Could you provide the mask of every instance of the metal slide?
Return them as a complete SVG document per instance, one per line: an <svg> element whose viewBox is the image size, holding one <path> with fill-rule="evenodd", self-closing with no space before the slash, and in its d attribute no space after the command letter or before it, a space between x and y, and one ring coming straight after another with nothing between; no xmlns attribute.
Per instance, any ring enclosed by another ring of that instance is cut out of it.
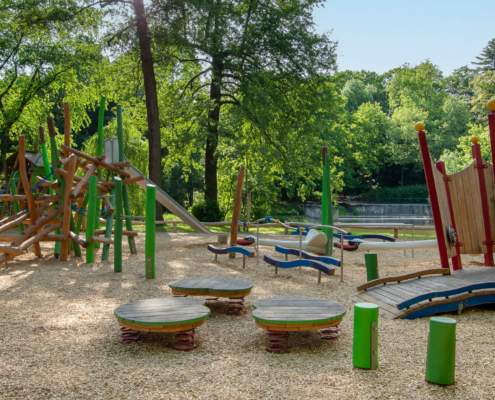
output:
<svg viewBox="0 0 495 400"><path fill-rule="evenodd" d="M213 235L225 236L228 234L222 233L212 232L168 195L157 186L156 189L156 200L159 202L193 229L199 233ZM105 139L104 147L106 159L105 161L109 163L118 162L118 141L116 137L111 139ZM144 176L144 180L136 182L139 186L145 190L148 184L154 184L152 181L131 164L130 168L126 166L126 170L131 174L131 178L140 176Z"/></svg>

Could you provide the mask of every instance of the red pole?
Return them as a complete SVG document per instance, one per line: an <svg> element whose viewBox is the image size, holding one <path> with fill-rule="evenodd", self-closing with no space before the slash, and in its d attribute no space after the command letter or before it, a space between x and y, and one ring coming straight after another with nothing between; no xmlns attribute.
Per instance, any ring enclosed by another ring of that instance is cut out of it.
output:
<svg viewBox="0 0 495 400"><path fill-rule="evenodd" d="M443 227L438 198L434 181L432 161L430 155L425 133L423 130L425 126L421 123L417 123L415 128L418 132L418 136L425 174L428 189L430 197L430 200L433 216L439 251L440 255L441 267L450 269L448 258L447 249L445 241L445 235L443 231Z"/></svg>

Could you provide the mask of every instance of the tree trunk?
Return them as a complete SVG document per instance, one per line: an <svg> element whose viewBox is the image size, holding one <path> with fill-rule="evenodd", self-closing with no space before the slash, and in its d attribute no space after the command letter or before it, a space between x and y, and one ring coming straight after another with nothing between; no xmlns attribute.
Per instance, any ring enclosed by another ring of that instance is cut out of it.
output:
<svg viewBox="0 0 495 400"><path fill-rule="evenodd" d="M162 185L161 152L161 143L159 113L158 105L157 90L151 47L151 41L144 7L143 0L134 0L133 4L136 17L136 24L139 42L146 100L148 128L149 154L149 177L160 189ZM156 201L156 220L163 221L163 210L161 204Z"/></svg>
<svg viewBox="0 0 495 400"><path fill-rule="evenodd" d="M189 207L192 207L194 202L194 189L192 186L189 190Z"/></svg>
<svg viewBox="0 0 495 400"><path fill-rule="evenodd" d="M401 187L405 186L404 185L404 177L405 169L405 165L402 165L401 178Z"/></svg>
<svg viewBox="0 0 495 400"><path fill-rule="evenodd" d="M218 58L213 57L212 68L212 76L210 92L210 100L212 100L213 105L208 114L209 123L208 124L208 134L206 143L205 162L205 200L213 200L217 201L218 193L218 184L217 177L218 161L215 153L218 145L218 131L220 118L221 98L221 74L223 70L223 60Z"/></svg>
<svg viewBox="0 0 495 400"><path fill-rule="evenodd" d="M282 186L281 189L281 201L289 201L290 199L287 192L286 188Z"/></svg>

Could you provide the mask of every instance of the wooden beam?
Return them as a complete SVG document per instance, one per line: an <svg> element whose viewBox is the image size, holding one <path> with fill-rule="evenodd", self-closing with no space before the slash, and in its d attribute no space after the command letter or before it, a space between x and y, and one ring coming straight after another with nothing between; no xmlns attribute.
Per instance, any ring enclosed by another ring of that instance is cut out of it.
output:
<svg viewBox="0 0 495 400"><path fill-rule="evenodd" d="M54 219L63 212L63 205L58 206L58 207L44 215L34 223L24 230L25 231L14 240L12 244L14 246L18 246L31 237L34 233L48 222Z"/></svg>
<svg viewBox="0 0 495 400"><path fill-rule="evenodd" d="M32 245L33 245L37 244L40 240L41 239L47 236L47 235L55 230L62 228L62 224L55 224L57 225L52 225L38 233L34 236L24 242L18 247L18 251L19 251L18 255L20 255L20 253L28 248ZM62 247L67 241L65 240L63 241L62 242Z"/></svg>
<svg viewBox="0 0 495 400"><path fill-rule="evenodd" d="M133 183L135 183L143 180L146 178L143 176L139 176L132 178L123 180L122 183L123 185L127 185ZM100 184L108 188L115 187L115 186L114 182L103 182Z"/></svg>
<svg viewBox="0 0 495 400"><path fill-rule="evenodd" d="M98 243L109 244L113 245L114 244L114 240L110 238L101 238L96 236L92 236L87 239L88 243Z"/></svg>
<svg viewBox="0 0 495 400"><path fill-rule="evenodd" d="M138 236L138 232L136 231L123 230L122 233L125 236ZM99 229L94 231L94 235L97 236L106 234L104 229ZM111 233L114 234L114 230L113 229Z"/></svg>
<svg viewBox="0 0 495 400"><path fill-rule="evenodd" d="M94 162L92 163L97 164L105 167L113 172L122 176L126 178L130 178L130 173L124 171L119 168L98 159L99 158L92 157L88 155L70 147L64 145L60 146L65 150L67 150L72 153L80 157L88 160Z"/></svg>
<svg viewBox="0 0 495 400"><path fill-rule="evenodd" d="M89 243L75 234L74 232L70 231L69 234L71 240L79 244L81 247L86 248L88 247Z"/></svg>
<svg viewBox="0 0 495 400"><path fill-rule="evenodd" d="M80 192L84 185L86 185L89 180L90 176L94 174L96 170L96 164L93 164L89 169L82 179L81 179L72 192L71 194L70 192L70 197L71 199L75 199ZM72 187L72 184L69 186Z"/></svg>

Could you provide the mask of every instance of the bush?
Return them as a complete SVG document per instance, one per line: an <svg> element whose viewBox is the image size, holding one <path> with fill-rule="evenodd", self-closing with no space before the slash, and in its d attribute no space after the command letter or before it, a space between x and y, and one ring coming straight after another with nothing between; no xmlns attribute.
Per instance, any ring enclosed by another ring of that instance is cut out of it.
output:
<svg viewBox="0 0 495 400"><path fill-rule="evenodd" d="M352 212L354 216L358 216L359 215L359 211L356 209L355 208Z"/></svg>
<svg viewBox="0 0 495 400"><path fill-rule="evenodd" d="M216 200L204 200L196 203L190 208L190 213L201 222L216 222L221 221L224 214L221 210Z"/></svg>
<svg viewBox="0 0 495 400"><path fill-rule="evenodd" d="M344 216L348 215L346 208L342 206L338 206L339 214L339 216Z"/></svg>

